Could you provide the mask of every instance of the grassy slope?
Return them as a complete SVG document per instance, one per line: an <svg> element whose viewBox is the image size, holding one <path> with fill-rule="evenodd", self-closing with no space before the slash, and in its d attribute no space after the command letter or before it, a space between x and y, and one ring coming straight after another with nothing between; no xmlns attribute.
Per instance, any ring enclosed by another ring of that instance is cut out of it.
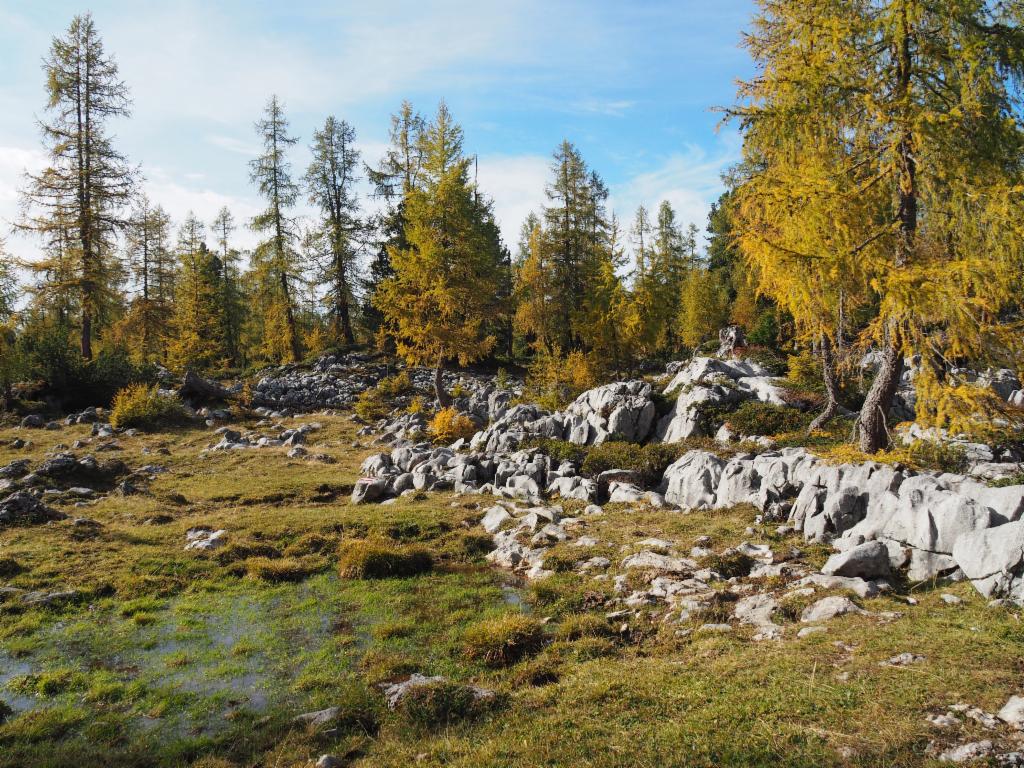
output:
<svg viewBox="0 0 1024 768"><path fill-rule="evenodd" d="M13 558L24 570L8 582L27 589L81 589L80 601L55 609L25 609L15 601L0 602L0 697L32 710L0 726L0 766L231 765L301 766L325 751L347 754L356 766L480 765L920 765L928 742L1012 736L971 725L951 735L935 731L923 717L961 701L995 712L1020 683L1024 634L1015 611L989 609L967 584L943 589L965 598L959 607L942 604L937 590L919 589L917 607L889 597L862 602L870 611L901 610L898 621L856 616L833 621L828 632L797 641L790 626L784 643L754 643L747 627L724 636L677 632L697 624L664 624L658 605L612 638L555 639L577 612L605 613L595 602L610 592L610 580L590 581L567 573L523 591L530 612L546 619L553 642L537 657L497 671L466 659L464 630L479 619L511 610L504 575L482 561L475 499L434 495L383 507L347 505L347 494L365 450L353 449L354 429L345 418L318 419L326 426L312 441L340 461L332 466L287 459L279 448L197 457L212 435L199 429L120 440L129 465L162 464L172 470L151 484L151 495L108 499L70 513L87 515L104 526L93 536L67 522L0 531L0 559ZM426 731L383 709L375 685L414 671L475 682L509 695L505 706L477 720ZM609 508L605 517L588 519L586 533L602 542L596 551L618 562L621 547L654 536L687 542L709 533L717 550L742 540L753 515L749 508L691 515ZM424 543L440 562L433 575L375 581L341 580L334 574L339 542L369 535ZM184 532L195 524L227 528L231 544L216 557L183 551ZM288 723L293 714L340 703L352 715L334 732L313 733ZM0 447L0 463L29 454L36 460L57 441L69 444L89 431L75 426L58 432L30 432L37 446L28 452ZM297 581L268 581L259 577L259 554L274 550L283 575ZM924 655L925 662L900 670L878 663L905 650ZM171 448L171 456L141 455L142 446ZM173 518L163 526L141 524L158 513ZM25 432L0 430L1 443ZM771 541L779 551L799 540Z"/></svg>

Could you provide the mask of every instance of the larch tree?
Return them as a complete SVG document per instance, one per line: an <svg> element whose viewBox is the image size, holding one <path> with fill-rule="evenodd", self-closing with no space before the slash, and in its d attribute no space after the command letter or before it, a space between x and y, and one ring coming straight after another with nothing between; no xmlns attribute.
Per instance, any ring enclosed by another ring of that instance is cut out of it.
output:
<svg viewBox="0 0 1024 768"><path fill-rule="evenodd" d="M263 145L263 153L250 162L250 178L266 201L267 208L253 218L249 226L255 231L268 237L258 244L253 254L252 263L259 284L265 351L269 357L282 361L297 361L302 357L301 341L296 320L296 291L293 284L300 279L300 266L296 249L297 239L294 223L288 214L297 201L299 189L291 177L291 168L286 151L299 140L289 135L288 126L280 101L275 94L268 101L263 118L255 123L255 127Z"/></svg>
<svg viewBox="0 0 1024 768"><path fill-rule="evenodd" d="M0 392L4 398L3 406L6 411L13 403L13 386L23 373L23 358L19 353L17 345L17 329L16 306L18 297L17 264L7 250L4 240L0 237Z"/></svg>
<svg viewBox="0 0 1024 768"><path fill-rule="evenodd" d="M241 287L241 256L238 250L231 246L231 238L236 228L235 219L229 208L223 206L212 223L212 232L216 241L219 279L222 326L221 331L227 360L230 365L235 366L241 362L242 356L241 332L244 323L245 307Z"/></svg>
<svg viewBox="0 0 1024 768"><path fill-rule="evenodd" d="M787 261L793 281L803 278L803 265L816 261L815 275L830 282L808 281L834 298L851 275L869 288L876 313L859 340L879 346L881 362L857 420L858 442L864 452L874 452L889 445L888 414L908 355L921 354L923 363L916 376L918 420L957 429L977 407L980 389L963 386L954 369L962 361L978 364L1012 360L1020 350L1020 324L1005 321L1003 310L1013 302L1024 253L1020 193L1024 142L1017 85L1024 72L1024 40L1017 6L974 0L932 3L921 0L900 0L821 3L814 0L762 0L746 43L759 70L756 77L741 85L738 114L743 132L745 161L749 175L772 174L777 185L772 194L794 212L785 233L803 232L801 240L776 239L766 224L756 244L742 247L748 261L764 269L769 261ZM821 218L846 211L857 219L841 218L845 236L821 242ZM810 146L814 161L800 168L792 160Z"/></svg>
<svg viewBox="0 0 1024 768"><path fill-rule="evenodd" d="M46 75L47 116L39 122L49 164L40 174L26 174L27 184L21 195L23 213L18 227L41 234L51 247L57 237L62 263L59 275L61 287L73 290L80 327L80 350L86 360L93 356L93 339L98 328L110 322L119 303L117 280L119 267L115 235L126 226L125 210L132 197L135 177L124 156L115 149L109 130L110 119L129 115L130 100L127 86L120 79L116 62L106 54L90 13L74 17L65 35L54 39L42 66ZM74 242L66 242L65 237L70 233Z"/></svg>
<svg viewBox="0 0 1024 768"><path fill-rule="evenodd" d="M553 353L559 340L558 323L561 313L553 270L550 261L549 244L536 217L531 214L532 219L527 219L526 226L533 225L528 235L524 232L525 242L520 245L525 252L516 270L515 287L513 295L515 306L513 322L516 333L525 338L535 351Z"/></svg>
<svg viewBox="0 0 1024 768"><path fill-rule="evenodd" d="M322 129L315 131L311 148L312 159L304 177L310 202L320 210L321 218L317 229L324 246L323 258L318 260L318 280L326 285L326 300L330 312L332 332L350 346L355 342L350 309L353 298L353 284L358 246L364 227L359 217L359 206L356 188L360 154L355 147L355 129L345 121L329 116Z"/></svg>
<svg viewBox="0 0 1024 768"><path fill-rule="evenodd" d="M469 178L470 160L463 155L463 133L442 101L435 118L422 135L422 163L420 183L406 195L406 238L408 247L389 250L394 276L381 284L376 300L390 334L395 339L398 350L411 364L432 365L435 370L435 394L443 408L452 401L443 384L443 369L448 360L456 359L465 366L489 353L495 344L494 335L486 333L487 326L501 310L495 300L501 256L500 240L489 203L477 192Z"/></svg>

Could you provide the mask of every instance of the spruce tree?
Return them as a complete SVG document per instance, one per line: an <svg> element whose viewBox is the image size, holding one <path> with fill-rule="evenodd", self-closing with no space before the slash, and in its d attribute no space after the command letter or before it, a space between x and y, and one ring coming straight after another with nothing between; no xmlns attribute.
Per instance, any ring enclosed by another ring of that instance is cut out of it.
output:
<svg viewBox="0 0 1024 768"><path fill-rule="evenodd" d="M361 312L364 325L370 333L376 333L381 326L382 316L376 305L375 297L380 286L394 275L389 252L406 248L410 245L405 238L406 226L406 198L419 184L423 158L422 136L425 129L425 120L408 101L403 101L398 113L392 116L389 134L390 145L377 168L365 166L367 178L372 186L374 197L385 201L386 208L376 221L377 242L364 283L364 299Z"/></svg>
<svg viewBox="0 0 1024 768"><path fill-rule="evenodd" d="M304 176L311 203L319 209L322 217L317 229L325 247L324 258L318 260L318 280L326 285L326 300L330 309L332 332L350 346L355 342L350 310L353 296L358 240L362 235L364 227L358 216L359 206L355 186L358 180L359 153L355 146L355 131L347 122L336 120L333 116L327 118L322 129L315 132L311 148L312 160Z"/></svg>
<svg viewBox="0 0 1024 768"><path fill-rule="evenodd" d="M179 230L178 241L179 273L174 305L173 337L168 354L171 365L177 368L211 368L224 358L219 285L218 261L205 242L205 226L190 212Z"/></svg>
<svg viewBox="0 0 1024 768"><path fill-rule="evenodd" d="M255 123L256 131L263 144L263 154L250 162L250 178L267 202L267 208L252 219L250 226L255 231L268 237L258 244L253 254L252 263L259 287L260 310L265 316L264 333L269 334L265 343L265 352L280 361L296 361L302 357L301 342L295 317L297 292L294 285L302 277L296 248L297 238L294 223L288 214L298 198L298 186L292 181L290 164L287 159L287 150L299 140L288 134L288 123L276 94L269 99L262 119Z"/></svg>
<svg viewBox="0 0 1024 768"><path fill-rule="evenodd" d="M97 331L112 320L120 303L117 281L119 264L115 247L117 234L126 224L125 208L131 201L135 177L124 156L115 149L109 130L110 119L129 115L130 98L127 86L120 80L116 63L105 51L90 13L74 17L64 37L55 38L43 63L47 86L47 116L39 122L50 165L39 174L27 174L27 186L22 192L23 215L19 227L41 234L52 254L59 253L60 268L38 270L59 282L58 289L73 292L74 310L79 317L81 354L86 360L92 357L92 343Z"/></svg>
<svg viewBox="0 0 1024 768"><path fill-rule="evenodd" d="M212 224L212 230L217 246L217 253L222 323L222 334L227 362L232 366L240 365L242 358L241 331L244 324L245 305L241 288L240 264L242 259L239 251L231 246L231 237L236 227L234 217L229 209L225 205L218 213Z"/></svg>

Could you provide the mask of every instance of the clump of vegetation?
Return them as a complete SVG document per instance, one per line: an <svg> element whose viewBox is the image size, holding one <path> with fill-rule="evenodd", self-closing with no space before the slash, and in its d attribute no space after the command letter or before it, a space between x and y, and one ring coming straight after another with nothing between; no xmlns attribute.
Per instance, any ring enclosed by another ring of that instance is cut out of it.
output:
<svg viewBox="0 0 1024 768"><path fill-rule="evenodd" d="M0 578L8 579L18 575L24 571L23 567L16 559L9 557L0 558Z"/></svg>
<svg viewBox="0 0 1024 768"><path fill-rule="evenodd" d="M412 384L407 372L402 371L396 375L384 378L374 387L364 390L357 399L353 409L358 416L368 421L375 421L386 417L395 406L395 400L399 397L408 393L412 388Z"/></svg>
<svg viewBox="0 0 1024 768"><path fill-rule="evenodd" d="M742 404L728 416L727 423L734 432L741 435L766 436L795 431L806 427L810 420L808 416L793 408L750 399Z"/></svg>
<svg viewBox="0 0 1024 768"><path fill-rule="evenodd" d="M592 357L581 351L572 351L565 355L557 348L550 352L542 347L537 353L527 375L523 396L524 401L536 403L541 407L550 410L557 410L567 405L583 392L595 386L598 381L598 367Z"/></svg>
<svg viewBox="0 0 1024 768"><path fill-rule="evenodd" d="M550 551L545 555L543 563L545 569L560 573L572 571L581 559L578 552L574 553L563 549L555 549Z"/></svg>
<svg viewBox="0 0 1024 768"><path fill-rule="evenodd" d="M545 640L543 628L537 619L517 613L509 613L498 617L482 621L468 628L464 636L466 656L472 660L479 661L490 667L501 667L513 664L525 657L533 655L541 649Z"/></svg>
<svg viewBox="0 0 1024 768"><path fill-rule="evenodd" d="M572 614L559 624L555 634L556 640L567 641L575 641L588 637L611 638L616 637L613 629L605 618L592 614Z"/></svg>
<svg viewBox="0 0 1024 768"><path fill-rule="evenodd" d="M524 441L521 447L525 449L536 449L551 458L556 465L564 461L570 461L579 467L585 459L591 447L576 444L565 440L535 437Z"/></svg>
<svg viewBox="0 0 1024 768"><path fill-rule="evenodd" d="M902 465L917 471L933 471L963 474L969 465L965 449L957 444L930 440L916 440L909 444L871 454L864 453L857 447L848 443L841 443L820 452L821 457L834 464L859 463L871 461L895 465Z"/></svg>
<svg viewBox="0 0 1024 768"><path fill-rule="evenodd" d="M653 443L641 446L626 442L610 441L590 448L582 465L582 473L589 477L595 477L604 471L611 469L623 469L637 472L644 486L655 485L660 481L666 469L670 465L686 452L686 447L679 444L665 443Z"/></svg>
<svg viewBox="0 0 1024 768"><path fill-rule="evenodd" d="M266 542L242 540L230 542L224 547L216 552L214 558L219 565L226 565L251 558L281 558L281 552L274 546Z"/></svg>
<svg viewBox="0 0 1024 768"><path fill-rule="evenodd" d="M9 684L10 689L22 694L52 697L70 691L84 690L86 686L86 676L77 670L65 668L33 673L14 678Z"/></svg>
<svg viewBox="0 0 1024 768"><path fill-rule="evenodd" d="M309 532L297 538L285 548L284 553L289 556L298 556L312 554L319 554L335 550L338 544L338 537L315 532Z"/></svg>
<svg viewBox="0 0 1024 768"><path fill-rule="evenodd" d="M113 400L110 418L110 424L116 428L136 428L144 430L151 430L188 422L188 417L182 404L176 396L161 394L157 386L149 386L141 383L130 385L118 391Z"/></svg>
<svg viewBox="0 0 1024 768"><path fill-rule="evenodd" d="M339 564L339 574L344 578L373 579L410 577L430 572L433 567L433 559L429 551L421 546L412 545L404 546L381 540L364 539L345 542L341 549Z"/></svg>
<svg viewBox="0 0 1024 768"><path fill-rule="evenodd" d="M323 565L322 561L308 558L303 559L291 557L275 559L263 557L255 557L246 561L246 571L250 577L269 582L289 582L300 581L322 569Z"/></svg>
<svg viewBox="0 0 1024 768"><path fill-rule="evenodd" d="M431 730L448 726L457 722L476 718L494 709L501 700L495 694L483 695L473 687L449 681L443 680L413 687L407 692L400 702L397 708L414 726L424 730Z"/></svg>
<svg viewBox="0 0 1024 768"><path fill-rule="evenodd" d="M705 601L700 609L693 614L692 618L701 623L727 623L732 617L736 603L739 598L737 594L728 590L714 591Z"/></svg>
<svg viewBox="0 0 1024 768"><path fill-rule="evenodd" d="M461 439L469 440L477 432L477 427L469 417L450 407L439 410L429 423L428 430L435 443L446 445Z"/></svg>
<svg viewBox="0 0 1024 768"><path fill-rule="evenodd" d="M725 578L740 577L747 576L756 563L750 556L731 548L720 553L703 556L697 561L702 568L707 568L719 574Z"/></svg>

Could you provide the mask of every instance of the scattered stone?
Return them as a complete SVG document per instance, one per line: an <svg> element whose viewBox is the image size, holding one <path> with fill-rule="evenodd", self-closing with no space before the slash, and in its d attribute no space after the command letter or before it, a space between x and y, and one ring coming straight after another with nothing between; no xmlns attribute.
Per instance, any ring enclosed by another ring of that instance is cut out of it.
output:
<svg viewBox="0 0 1024 768"><path fill-rule="evenodd" d="M801 622L810 623L829 620L846 614L866 615L867 611L859 607L848 598L841 596L830 596L821 599L804 610L801 615Z"/></svg>
<svg viewBox="0 0 1024 768"><path fill-rule="evenodd" d="M997 717L1004 722L1019 730L1024 730L1024 697L1017 695L1012 695L1007 701L997 714Z"/></svg>
<svg viewBox="0 0 1024 768"><path fill-rule="evenodd" d="M184 550L207 551L218 548L226 543L226 530L212 530L208 528L191 528L186 533L187 543Z"/></svg>
<svg viewBox="0 0 1024 768"><path fill-rule="evenodd" d="M7 525L26 525L39 524L54 520L64 519L66 515L51 508L29 493L24 491L17 491L0 501L0 527Z"/></svg>
<svg viewBox="0 0 1024 768"><path fill-rule="evenodd" d="M888 548L880 541L875 540L866 542L843 552L837 553L831 556L822 568L822 574L844 577L858 577L866 580L881 579L888 579L891 575L891 568Z"/></svg>
<svg viewBox="0 0 1024 768"><path fill-rule="evenodd" d="M943 752L939 756L940 762L947 762L958 764L979 760L990 755L993 750L993 745L991 741L987 740L967 743L949 749Z"/></svg>
<svg viewBox="0 0 1024 768"><path fill-rule="evenodd" d="M895 667L904 667L924 661L926 657L908 652L905 652L892 657L885 661L879 663L880 666Z"/></svg>

